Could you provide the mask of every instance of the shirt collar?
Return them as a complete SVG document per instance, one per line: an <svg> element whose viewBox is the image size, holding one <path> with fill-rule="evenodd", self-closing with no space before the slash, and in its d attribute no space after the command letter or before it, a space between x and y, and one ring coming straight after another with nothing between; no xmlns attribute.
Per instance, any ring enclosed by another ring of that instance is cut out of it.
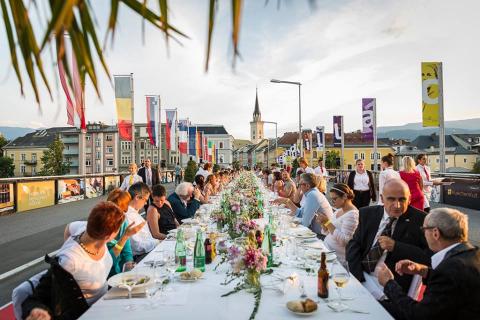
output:
<svg viewBox="0 0 480 320"><path fill-rule="evenodd" d="M444 260L445 256L449 251L461 243L456 243L452 245L439 251L433 255L432 254L431 260L431 264L433 269L436 269L440 263Z"/></svg>

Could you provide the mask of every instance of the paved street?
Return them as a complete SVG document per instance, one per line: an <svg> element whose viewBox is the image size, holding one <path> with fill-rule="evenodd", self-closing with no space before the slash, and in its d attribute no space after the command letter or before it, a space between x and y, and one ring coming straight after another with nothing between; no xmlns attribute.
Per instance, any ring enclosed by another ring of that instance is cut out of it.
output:
<svg viewBox="0 0 480 320"><path fill-rule="evenodd" d="M88 199L20 213L0 217L0 252L2 252L2 257L0 267L0 274L7 272L41 257L60 248L63 242L63 233L66 224L73 221L82 220L86 220L91 209L100 201L106 199L106 195L95 199ZM41 262L28 268L21 272L0 281L0 307L11 300L11 292L18 284L47 267L47 263ZM167 184L167 194L170 194L174 189L174 184Z"/></svg>

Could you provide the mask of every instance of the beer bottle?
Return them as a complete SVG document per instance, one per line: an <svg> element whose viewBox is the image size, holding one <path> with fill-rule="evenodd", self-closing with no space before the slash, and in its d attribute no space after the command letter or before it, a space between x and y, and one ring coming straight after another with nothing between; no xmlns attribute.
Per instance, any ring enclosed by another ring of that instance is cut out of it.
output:
<svg viewBox="0 0 480 320"><path fill-rule="evenodd" d="M210 264L212 261L212 244L209 238L207 237L205 240L204 244L205 258L205 262L206 264Z"/></svg>
<svg viewBox="0 0 480 320"><path fill-rule="evenodd" d="M320 298L328 298L329 294L328 288L329 274L326 265L326 256L325 252L321 252L321 262L320 267L318 271L318 276L317 283L318 287L317 289L317 293Z"/></svg>

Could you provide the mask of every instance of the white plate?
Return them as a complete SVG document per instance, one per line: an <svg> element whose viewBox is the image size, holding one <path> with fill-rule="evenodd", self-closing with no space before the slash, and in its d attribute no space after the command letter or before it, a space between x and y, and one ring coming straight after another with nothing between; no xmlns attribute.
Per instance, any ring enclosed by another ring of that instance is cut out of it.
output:
<svg viewBox="0 0 480 320"><path fill-rule="evenodd" d="M146 280L142 283L133 285L132 288L141 288L146 286L149 285L152 279L150 275L128 271L130 272L120 273L115 275L108 279L108 285L112 287L120 287L121 289L121 285L125 283L125 281L129 280L130 279L136 281L140 280L140 279L144 278Z"/></svg>

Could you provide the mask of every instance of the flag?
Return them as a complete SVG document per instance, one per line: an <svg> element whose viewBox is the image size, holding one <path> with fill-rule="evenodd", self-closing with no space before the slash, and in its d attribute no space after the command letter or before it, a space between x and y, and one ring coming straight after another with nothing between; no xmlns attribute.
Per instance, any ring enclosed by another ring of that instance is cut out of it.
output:
<svg viewBox="0 0 480 320"><path fill-rule="evenodd" d="M333 116L333 143L334 147L341 147L343 143L343 116Z"/></svg>
<svg viewBox="0 0 480 320"><path fill-rule="evenodd" d="M303 132L303 137L304 149L307 151L311 151L311 147L312 133L310 132Z"/></svg>
<svg viewBox="0 0 480 320"><path fill-rule="evenodd" d="M203 151L204 149L203 158L204 162L208 162L209 161L208 152L208 141L207 137L203 134Z"/></svg>
<svg viewBox="0 0 480 320"><path fill-rule="evenodd" d="M213 157L212 153L213 143L212 141L208 141L207 144L207 150L208 162L212 163L213 161Z"/></svg>
<svg viewBox="0 0 480 320"><path fill-rule="evenodd" d="M375 121L375 117L376 99L374 98L362 98L362 124L363 122L362 129L362 141L373 141L374 137L374 129L376 125Z"/></svg>
<svg viewBox="0 0 480 320"><path fill-rule="evenodd" d="M187 119L180 119L178 122L179 145L179 152L182 154L187 154L188 152L188 130L189 120Z"/></svg>
<svg viewBox="0 0 480 320"><path fill-rule="evenodd" d="M212 143L212 164L215 164L217 160L216 155L216 147L215 143Z"/></svg>
<svg viewBox="0 0 480 320"><path fill-rule="evenodd" d="M126 76L114 76L115 90L116 105L117 115L117 123L120 139L123 140L132 141L133 139L132 131L133 113L133 106L132 102L133 98L132 93L132 85L133 79L131 75Z"/></svg>
<svg viewBox="0 0 480 320"><path fill-rule="evenodd" d="M424 127L440 127L440 115L441 109L440 105L443 104L443 87L442 66L442 62L422 62L421 66L422 76L422 118Z"/></svg>
<svg viewBox="0 0 480 320"><path fill-rule="evenodd" d="M200 160L202 153L202 146L201 148L202 142L202 136L200 131L196 130L196 153L197 161Z"/></svg>
<svg viewBox="0 0 480 320"><path fill-rule="evenodd" d="M165 110L166 114L166 149L172 151L176 151L177 148L176 143L176 119L177 113L176 109L168 109L170 110Z"/></svg>
<svg viewBox="0 0 480 320"><path fill-rule="evenodd" d="M191 125L188 129L188 145L189 149L188 154L192 156L197 156L197 132L196 127L192 126Z"/></svg>
<svg viewBox="0 0 480 320"><path fill-rule="evenodd" d="M315 130L316 138L317 142L315 147L317 148L317 151L322 152L324 151L324 145L325 135L325 131L324 126L317 126Z"/></svg>
<svg viewBox="0 0 480 320"><path fill-rule="evenodd" d="M158 147L159 145L158 137L159 133L159 121L158 117L160 112L160 106L159 96L146 96L146 103L147 125L147 131L151 145Z"/></svg>

